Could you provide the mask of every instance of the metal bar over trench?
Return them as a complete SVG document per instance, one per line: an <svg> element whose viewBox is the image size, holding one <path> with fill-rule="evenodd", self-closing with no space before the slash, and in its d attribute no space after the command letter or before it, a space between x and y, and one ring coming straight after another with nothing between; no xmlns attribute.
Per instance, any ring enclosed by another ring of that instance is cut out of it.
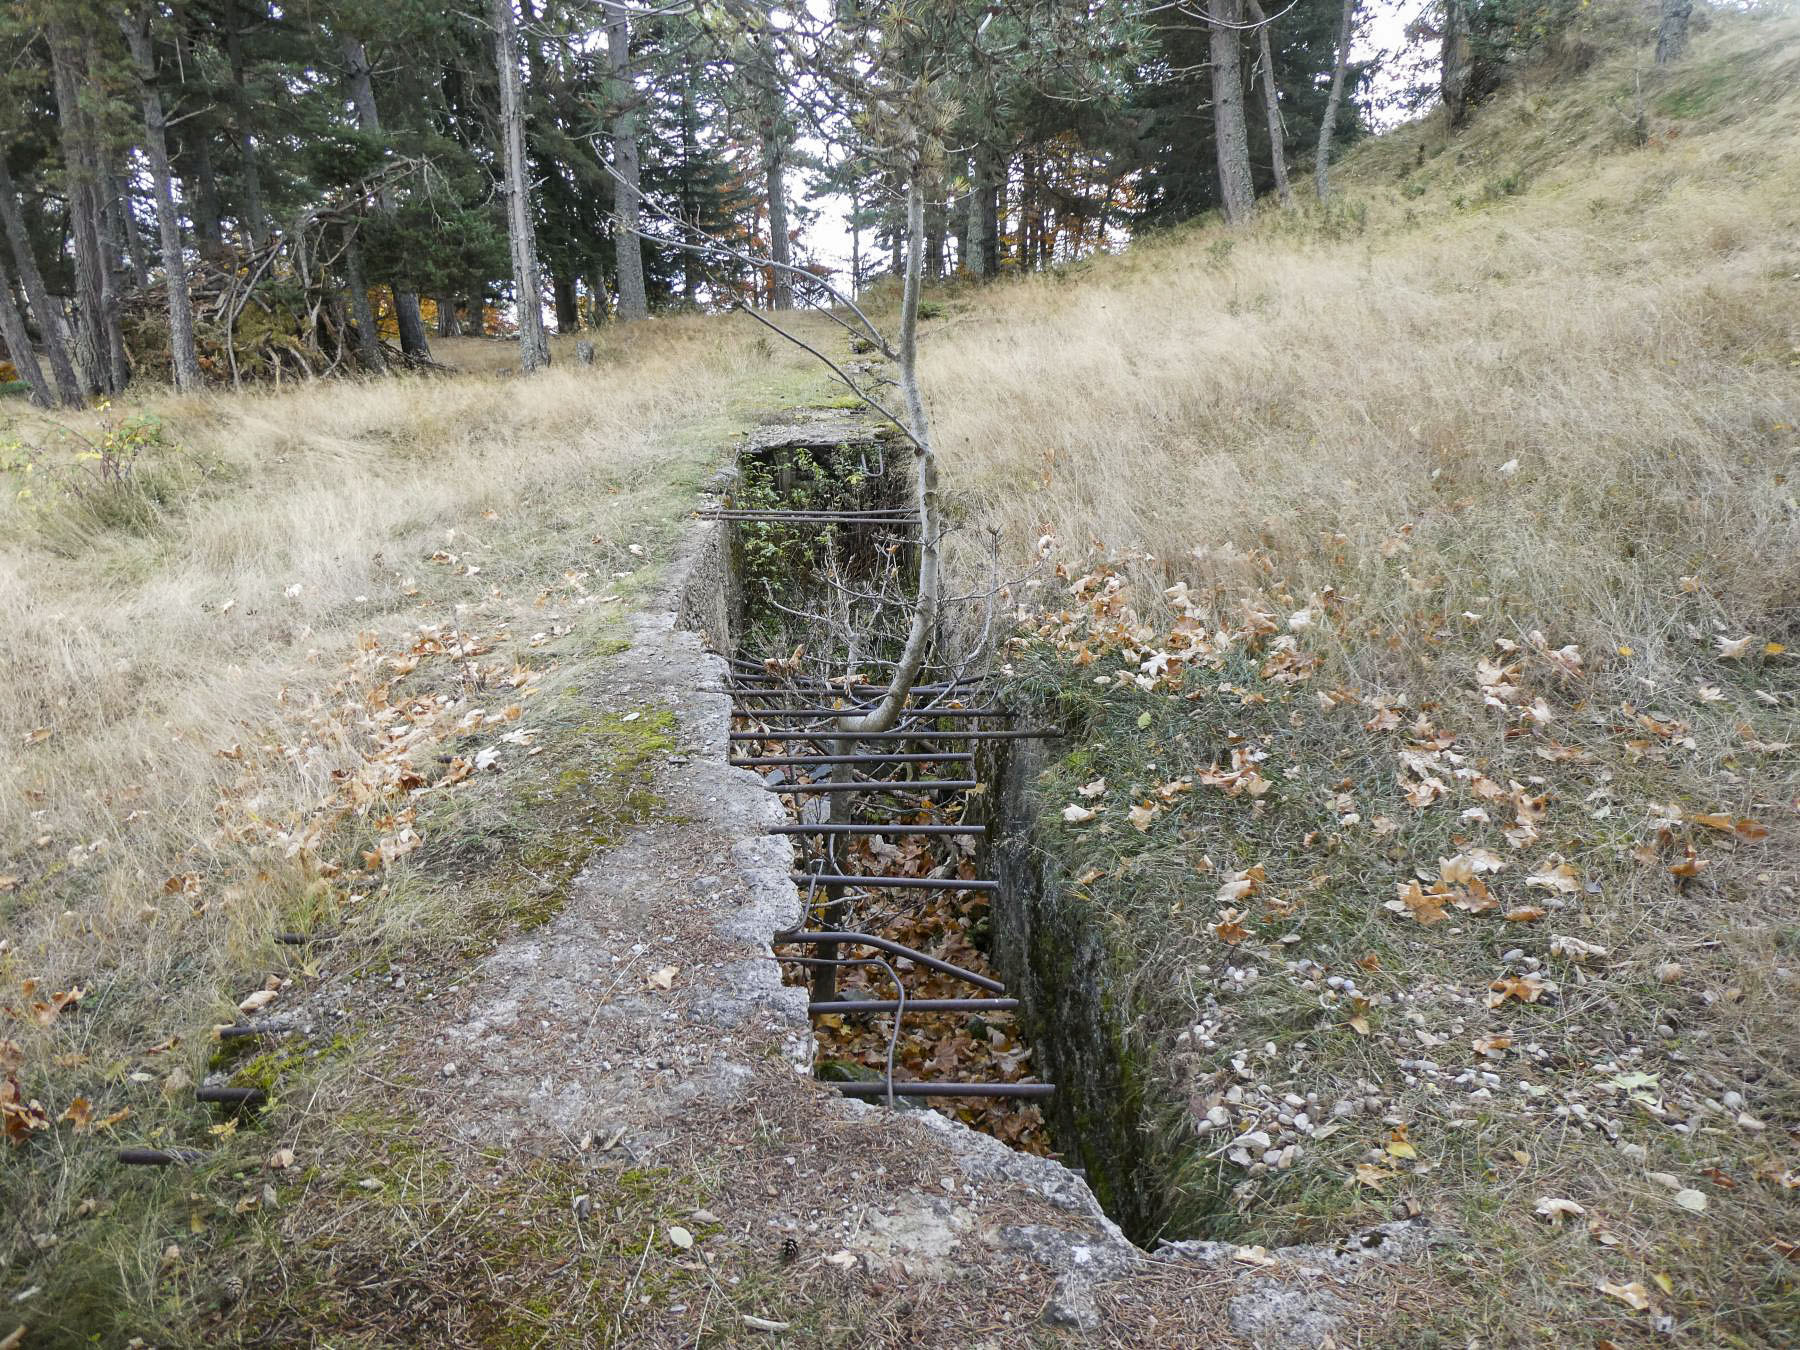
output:
<svg viewBox="0 0 1800 1350"><path fill-rule="evenodd" d="M809 756L788 755L728 759L728 764L733 767L790 766L819 766L841 764L885 764L910 763L972 762L974 757L971 752L940 752L936 753L854 754L833 754Z"/></svg>
<svg viewBox="0 0 1800 1350"><path fill-rule="evenodd" d="M995 993L1005 993L1005 987L1002 983L878 935L848 931L806 930L778 934L772 939L773 945L832 945L841 944L866 946L910 959L916 964L959 978ZM779 957L776 959L805 961L809 959Z"/></svg>
<svg viewBox="0 0 1800 1350"><path fill-rule="evenodd" d="M1019 999L1005 998L990 999L974 998L909 999L902 1006L906 1013L957 1012L1007 1012L1016 1010L1021 1006ZM873 1013L898 1011L903 1008L897 999L846 999L809 1002L808 1009L810 1014L842 1013Z"/></svg>
<svg viewBox="0 0 1800 1350"><path fill-rule="evenodd" d="M791 835L826 834L833 835L879 835L883 836L934 835L979 836L986 834L986 826L979 825L911 824L818 823L814 824L787 824L768 827L764 832L768 834Z"/></svg>
<svg viewBox="0 0 1800 1350"><path fill-rule="evenodd" d="M796 872L790 874L796 883L813 883L825 885L857 885L872 889L907 888L992 893L998 892L999 884L994 881L938 879L929 877L891 876Z"/></svg>
<svg viewBox="0 0 1800 1350"><path fill-rule="evenodd" d="M832 1084L846 1096L884 1098L890 1095L909 1097L982 1097L1005 1098L1047 1098L1055 1093L1055 1084L989 1082L975 1083L897 1082L889 1083L884 1080L872 1082L850 1082Z"/></svg>
<svg viewBox="0 0 1800 1350"><path fill-rule="evenodd" d="M1060 729L1007 729L939 731L922 729L859 733L850 738L859 742L885 740L939 741L1009 739L1046 739L1062 737L1065 733ZM730 741L836 740L847 739L844 734L817 728L781 728L765 731L728 733Z"/></svg>

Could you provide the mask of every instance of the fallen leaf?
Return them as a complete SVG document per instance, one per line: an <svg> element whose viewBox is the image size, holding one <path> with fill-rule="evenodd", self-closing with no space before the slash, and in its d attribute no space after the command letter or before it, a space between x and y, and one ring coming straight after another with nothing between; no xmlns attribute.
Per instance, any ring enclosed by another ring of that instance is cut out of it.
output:
<svg viewBox="0 0 1800 1350"><path fill-rule="evenodd" d="M1572 867L1566 863L1560 863L1539 873L1528 875L1525 882L1528 887L1543 889L1565 895L1578 893L1580 885L1578 875Z"/></svg>
<svg viewBox="0 0 1800 1350"><path fill-rule="evenodd" d="M1641 1281L1633 1281L1624 1285L1605 1282L1598 1283L1597 1287L1599 1291L1628 1305L1639 1312L1649 1308L1649 1298L1648 1293Z"/></svg>
<svg viewBox="0 0 1800 1350"><path fill-rule="evenodd" d="M1754 636L1747 635L1736 639L1719 638L1717 642L1718 656L1725 660L1741 660L1754 641Z"/></svg>
<svg viewBox="0 0 1800 1350"><path fill-rule="evenodd" d="M1228 945L1235 945L1249 937L1251 932L1238 921L1242 917L1237 909L1226 909L1219 914L1221 921L1214 926L1214 931L1219 938Z"/></svg>
<svg viewBox="0 0 1800 1350"><path fill-rule="evenodd" d="M666 965L651 973L647 978L648 987L664 991L669 991L678 972L678 967L671 965Z"/></svg>
<svg viewBox="0 0 1800 1350"><path fill-rule="evenodd" d="M253 992L238 1003L238 1010L245 1014L253 1014L260 1011L276 1000L278 992L274 990L264 989Z"/></svg>
<svg viewBox="0 0 1800 1350"><path fill-rule="evenodd" d="M1578 1203L1565 1198L1543 1197L1538 1200L1535 1210L1536 1214L1559 1226L1565 1216L1582 1216L1586 1213L1585 1208Z"/></svg>
<svg viewBox="0 0 1800 1350"><path fill-rule="evenodd" d="M1444 908L1445 903L1453 898L1446 888L1436 884L1428 891L1415 879L1410 882L1396 883L1397 901L1387 902L1386 907L1397 913L1407 914L1420 924L1426 926L1445 921L1448 917Z"/></svg>
<svg viewBox="0 0 1800 1350"><path fill-rule="evenodd" d="M679 1225L671 1225L667 1230L667 1237L672 1246L682 1250L686 1250L692 1248L694 1244L694 1237L688 1229Z"/></svg>
<svg viewBox="0 0 1800 1350"><path fill-rule="evenodd" d="M1580 964L1596 958L1605 958L1610 954L1609 949L1604 946L1567 935L1552 935L1549 946L1550 954Z"/></svg>
<svg viewBox="0 0 1800 1350"><path fill-rule="evenodd" d="M1061 816L1063 821L1067 824L1074 825L1086 823L1094 819L1097 813L1094 809L1084 807L1074 804L1069 804L1062 809Z"/></svg>
<svg viewBox="0 0 1800 1350"><path fill-rule="evenodd" d="M1676 1192L1673 1198L1675 1204L1687 1210L1697 1213L1705 1211L1708 1204L1707 1197L1699 1191L1691 1188L1684 1188Z"/></svg>
<svg viewBox="0 0 1800 1350"><path fill-rule="evenodd" d="M1685 845L1685 854L1682 860L1669 866L1668 870L1672 875L1682 878L1693 878L1710 865L1710 860L1698 857L1692 843Z"/></svg>
<svg viewBox="0 0 1800 1350"><path fill-rule="evenodd" d="M1527 1003L1536 1003L1545 989L1544 981L1536 974L1528 974L1520 977L1503 976L1492 982L1486 1000L1486 1005L1491 1008L1499 1007L1510 998Z"/></svg>

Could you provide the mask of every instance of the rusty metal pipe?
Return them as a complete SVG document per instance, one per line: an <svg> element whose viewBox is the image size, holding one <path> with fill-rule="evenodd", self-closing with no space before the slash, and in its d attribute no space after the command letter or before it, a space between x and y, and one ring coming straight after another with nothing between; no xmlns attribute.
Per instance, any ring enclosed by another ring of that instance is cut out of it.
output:
<svg viewBox="0 0 1800 1350"><path fill-rule="evenodd" d="M867 764L972 762L974 757L971 752L946 752L935 753L858 754L802 756L785 755L729 759L728 764L734 767L792 766L819 766L839 764Z"/></svg>
<svg viewBox="0 0 1800 1350"><path fill-rule="evenodd" d="M1053 1084L983 1082L973 1083L898 1082L853 1082L830 1084L845 1095L855 1097L885 1097L889 1095L912 1097L977 1097L1038 1099L1052 1096L1056 1090Z"/></svg>
<svg viewBox="0 0 1800 1350"><path fill-rule="evenodd" d="M943 835L976 836L987 834L984 825L901 824L887 825L873 824L788 824L768 827L766 834L797 835L819 834L836 835Z"/></svg>
<svg viewBox="0 0 1800 1350"><path fill-rule="evenodd" d="M890 783L867 781L858 781L847 783L793 783L767 784L769 790L779 793L796 792L888 792L911 793L940 789L965 790L978 786L977 780L921 780Z"/></svg>
<svg viewBox="0 0 1800 1350"><path fill-rule="evenodd" d="M1005 993L1005 987L1001 982L965 969L878 935L855 932L820 930L778 934L772 940L772 945L811 944L846 944L866 946L910 959L919 965L959 978L996 993Z"/></svg>
<svg viewBox="0 0 1800 1350"><path fill-rule="evenodd" d="M1059 738L1066 733L1060 729L997 729L989 730L936 731L932 730L903 730L861 733L850 739L860 742L883 740L941 741L946 740L1039 739ZM812 728L781 728L768 731L727 733L731 741L834 740L847 738L828 729Z"/></svg>
<svg viewBox="0 0 1800 1350"><path fill-rule="evenodd" d="M1018 999L945 998L941 999L908 999L904 1005L906 1012L1007 1012L1017 1010L1021 1005ZM868 999L845 1000L809 1002L808 1012L813 1014L832 1013L875 1013L896 1011L899 1005L897 1000Z"/></svg>
<svg viewBox="0 0 1800 1350"><path fill-rule="evenodd" d="M797 883L811 882L819 884L857 885L872 889L907 888L995 893L1000 889L998 882L981 880L943 880L927 877L893 877L889 876L794 872L791 878Z"/></svg>
<svg viewBox="0 0 1800 1350"><path fill-rule="evenodd" d="M740 715L762 719L777 717L797 717L818 718L847 716L877 705L867 705L863 707L843 707L807 706L787 708L767 708L747 709ZM956 717L1012 717L1012 712L997 706L972 708L925 708L908 707L901 710L903 715L925 718Z"/></svg>

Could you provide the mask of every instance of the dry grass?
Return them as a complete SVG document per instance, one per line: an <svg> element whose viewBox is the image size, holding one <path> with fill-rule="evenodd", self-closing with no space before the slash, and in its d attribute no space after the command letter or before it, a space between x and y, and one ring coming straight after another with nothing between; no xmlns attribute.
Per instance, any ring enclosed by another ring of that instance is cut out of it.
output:
<svg viewBox="0 0 1800 1350"><path fill-rule="evenodd" d="M275 945L276 933L357 920L364 935L468 943L508 921L537 921L556 898L497 869L527 867L553 891L598 839L644 805L632 786L639 727L596 726L565 693L607 656L617 615L654 581L696 484L749 413L791 401L812 388L813 374L738 321L677 320L605 336L594 368L563 364L529 382L485 374L411 377L182 399L157 394L60 425L14 405L0 533L0 795L0 1060L49 1121L0 1168L0 1258L10 1293L36 1286L19 1315L64 1329L178 1327L204 1291L180 1290L158 1253L189 1221L183 1186L204 1190L239 1163L231 1136L208 1139L208 1114L166 1079L178 1069L197 1080L209 1067L208 1029L267 978L308 980L313 958ZM475 725L537 725L544 749L504 790L485 784L408 803L407 790L473 749L468 715ZM173 1181L110 1170L113 1146L140 1142L218 1145L212 1168ZM358 875L357 855L414 827L425 847L380 875ZM80 1096L101 1116L132 1108L106 1133L56 1120ZM506 354L503 344L466 342L441 353L472 367ZM79 987L87 997L59 1016L33 1016L31 1004Z"/></svg>
<svg viewBox="0 0 1800 1350"><path fill-rule="evenodd" d="M1226 1106L1230 1131L1161 1145L1193 1153L1168 1212L1256 1242L1333 1232L1420 1204L1453 1235L1437 1324L1405 1328L1400 1339L1515 1344L1581 1326L1621 1341L1663 1316L1708 1343L1781 1342L1800 1324L1792 1272L1800 1082L1794 1077L1800 713L1792 647L1800 646L1800 138L1800 23L1769 15L1714 24L1681 67L1643 72L1651 143L1637 149L1629 128L1639 53L1613 54L1562 84L1536 71L1452 139L1431 122L1365 145L1347 160L1332 210L1268 215L1238 235L1203 224L1065 272L1025 279L959 305L929 338L926 369L949 481L963 491L969 525L1002 527L1021 552L1046 533L1071 580L1109 561L1124 586L1125 630L1054 585L1028 598L1052 619L1018 671L1081 732L1045 782L1050 872L1114 934L1149 1070L1180 1110ZM1505 860L1492 889L1519 922L1451 911L1429 926L1384 908L1406 881L1438 879L1442 859L1481 846ZM1182 648L1159 592L1189 581L1207 633L1231 629L1235 645L1193 653L1178 698L1133 687L1143 659ZM1268 796L1153 789L1229 761L1232 748L1267 752ZM1225 1140L1257 1126L1300 1147L1281 1168L1225 1162ZM1282 1092L1314 1093L1313 1123L1342 1102L1329 1143L1280 1123ZM1484 704L1477 665L1520 661L1521 704ZM1491 980L1528 974L1554 985L1546 1001L1487 1006ZM1057 815L1082 783L1106 778L1094 824L1071 829ZM1557 1228L1533 1214L1540 1197L1575 1198L1596 1222ZM1442 802L1414 805L1409 751L1446 776ZM1268 881L1226 916L1220 883L1259 862ZM1573 896L1524 881L1564 862L1581 881ZM1300 678L1269 660L1292 612ZM1754 819L1754 842L1695 820L1715 812ZM1597 1291L1601 1281L1647 1289L1648 1314ZM1542 798L1542 824L1510 840L1515 808ZM1659 1174L1702 1195L1704 1215L1678 1205ZM1690 843L1709 864L1697 877L1670 874ZM1159 811L1142 832L1124 820L1136 802ZM1470 791L1477 777L1502 785L1500 806ZM1576 959L1554 934L1607 948ZM1579 673L1556 667L1565 643L1579 649ZM1408 1127L1418 1159L1387 1148ZM1350 976L1368 1005L1324 983Z"/></svg>
<svg viewBox="0 0 1800 1350"><path fill-rule="evenodd" d="M1150 627L1167 629L1154 595L1178 575L1276 613L1312 606L1310 680L1283 686L1241 660L1192 701L1124 691L1083 706L1095 736L1051 785L1105 769L1116 795L1204 765L1228 729L1275 744L1270 805L1187 793L1146 833L1118 829L1091 853L1119 871L1095 891L1119 924L1192 935L1177 953L1197 1008L1213 1015L1200 963L1257 965L1267 976L1208 1037L1224 1052L1276 1043L1299 1090L1359 1102L1343 1131L1276 1176L1213 1168L1222 1224L1259 1239L1334 1230L1421 1201L1459 1237L1431 1304L1459 1318L1427 1333L1507 1344L1551 1333L1577 1307L1593 1330L1624 1340L1647 1320L1593 1292L1595 1279L1642 1280L1657 1308L1708 1341L1778 1339L1795 1325L1793 1187L1796 826L1792 756L1753 747L1796 740L1791 655L1800 575L1800 328L1800 26L1771 17L1718 24L1677 70L1644 74L1651 145L1630 145L1633 60L1610 57L1569 85L1530 79L1454 140L1430 124L1363 146L1341 170L1342 202L1230 235L1198 226L1088 266L990 289L933 327L927 370L947 473L973 524L1002 526L1021 547L1048 531L1080 572L1093 544L1117 558ZM813 375L734 321L655 322L605 344L596 365L513 382L504 345L472 340L438 345L461 375L147 403L79 421L84 438L122 437L131 472L107 484L44 419L18 413L0 527L0 1010L19 1082L53 1119L79 1095L134 1115L98 1138L52 1122L0 1169L0 1264L69 1330L189 1328L211 1293L172 1276L164 1247L219 1242L255 1194L254 1143L224 1139L210 1169L127 1182L98 1162L114 1142L206 1140L192 1102L159 1090L173 1068L206 1069L205 1029L266 975L308 978L271 935L362 913L368 931L479 933L484 880L403 863L384 884L350 887L307 828L332 818L336 854L394 837L400 823L339 814L341 782L374 760L382 732L360 713L384 682L401 703L443 696L434 726L509 699L490 683L515 665L541 671L534 713L604 657L612 593L628 603L662 556L689 485L741 410L788 401ZM1578 970L1547 955L1548 925L1415 927L1381 908L1396 881L1478 842L1514 860L1507 882L1559 852L1602 892L1564 917L1615 956ZM1551 799L1540 841L1521 853L1442 808L1409 814L1394 773L1410 719L1423 710L1470 763L1520 776ZM1221 870L1266 860L1273 894L1303 903L1305 941L1276 950L1266 913L1230 952L1212 935L1215 877L1193 878L1206 849ZM1536 630L1585 654L1578 681L1531 657L1525 678L1557 718L1545 732L1480 703L1474 662ZM1460 1071L1474 1035L1517 1034L1515 1057L1476 1063L1546 1089L1472 1110L1459 1086L1397 1063L1425 1053ZM1772 832L1756 846L1679 821L1668 857L1633 860L1657 839L1649 803L1753 817ZM1563 985L1554 1003L1485 1008L1482 996L1514 941ZM1303 958L1357 974L1373 997L1364 1038L1286 966ZM1229 1081L1192 1040L1157 1068L1203 1101ZM1540 1194L1580 1199L1620 1244L1532 1218ZM1352 779L1363 817L1399 820L1398 837L1354 834L1333 805L1337 774ZM438 653L400 679L422 627L489 647L481 659ZM1406 708L1395 732L1361 731L1368 702L1314 711L1332 688ZM1656 1115L1611 1082L1624 1069L1657 1073ZM1665 867L1692 838L1714 866L1677 886ZM40 1025L28 1004L80 985L80 1008ZM1660 1169L1711 1198L1705 1216L1672 1205ZM1768 1128L1752 1133L1710 1105L1730 1091ZM1421 1172L1387 1150L1394 1122L1411 1126ZM1754 637L1749 660L1721 660L1718 641ZM480 812L483 834L506 832L498 798ZM1358 1161L1390 1174L1358 1187Z"/></svg>
<svg viewBox="0 0 1800 1350"><path fill-rule="evenodd" d="M1791 481L1800 449L1795 383L1800 342L1800 143L1790 129L1800 102L1800 27L1775 20L1738 25L1698 44L1691 67L1650 75L1651 85L1730 79L1732 119L1719 129L1657 118L1652 149L1562 161L1520 198L1477 202L1484 184L1511 171L1539 136L1506 101L1446 149L1436 128L1406 129L1350 158L1332 215L1270 216L1242 236L1188 229L1069 273L1040 276L986 294L930 341L927 372L950 476L976 502L970 517L1028 543L1047 529L1068 546L1182 559L1198 544L1272 547L1297 565L1296 583L1345 579L1320 537L1339 532L1365 608L1402 615L1420 594L1377 549L1397 528L1410 527L1404 571L1431 584L1452 613L1493 589L1598 652L1627 641L1641 654L1630 675L1666 678L1683 664L1666 643L1668 597L1679 575L1701 573L1723 621L1786 627L1800 575ZM1630 87L1630 63L1621 57L1585 78L1583 103L1603 135L1605 96ZM1786 86L1785 99L1737 102L1739 82ZM1394 182L1422 144L1426 168Z"/></svg>

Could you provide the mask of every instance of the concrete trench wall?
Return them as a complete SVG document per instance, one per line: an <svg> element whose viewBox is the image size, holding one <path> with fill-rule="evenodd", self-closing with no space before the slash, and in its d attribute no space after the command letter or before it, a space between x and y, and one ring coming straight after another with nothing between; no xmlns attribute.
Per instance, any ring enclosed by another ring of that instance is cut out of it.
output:
<svg viewBox="0 0 1800 1350"><path fill-rule="evenodd" d="M1141 1056L1132 1043L1130 990L1121 986L1113 953L1086 902L1065 892L1046 873L1033 837L1038 807L1034 784L1051 755L1046 742L1024 739L994 742L978 756L978 772L995 787L979 801L988 830L983 870L1001 884L990 913L991 957L1013 996L1020 998L1039 1076L1059 1086L1045 1109L1056 1145L1080 1168L1105 1209L1135 1241L1153 1242L1166 1209L1163 1181L1148 1150L1144 1113L1150 1093Z"/></svg>
<svg viewBox="0 0 1800 1350"><path fill-rule="evenodd" d="M1380 1225L1333 1244L1250 1252L1227 1243L1193 1241L1165 1244L1152 1257L1132 1244L1114 1217L1143 1233L1155 1216L1157 1201L1134 1105L1141 1099L1127 1050L1129 1009L1110 993L1110 955L1092 918L1047 889L1031 841L1036 776L1051 752L1039 741L1001 741L988 746L979 767L996 789L988 794L989 868L1003 886L993 912L993 956L1011 991L1024 1000L1042 1077L1060 1085L1051 1109L1057 1140L1078 1160L1086 1176L1057 1161L1025 1154L931 1110L887 1114L883 1106L822 1098L820 1116L882 1121L914 1148L937 1151L1006 1213L1010 1197L1047 1205L1055 1223L1026 1222L987 1228L979 1240L1002 1262L1022 1262L1054 1275L1055 1291L1043 1310L1044 1321L1089 1343L1105 1337L1105 1300L1144 1271L1178 1266L1183 1280L1217 1282L1230 1331L1241 1343L1274 1348L1328 1344L1353 1314L1359 1285L1379 1286L1424 1255L1442 1237L1418 1221ZM773 935L803 920L786 837L765 832L786 813L751 771L727 767L731 703L724 690L740 597L725 525L699 521L671 566L662 607L636 620L632 654L667 683L686 676L681 718L702 758L680 771L697 776L727 838L717 865L737 903L713 913L716 933L756 950L757 957L729 965L696 997L694 1012L734 1044L689 1091L732 1093L748 1085L745 1056L775 1054L807 1073L816 1053L802 989L783 985L770 945ZM895 1225L940 1214L945 1198L922 1191L899 1202ZM1001 1275L992 1297L1007 1298L1010 1282Z"/></svg>
<svg viewBox="0 0 1800 1350"><path fill-rule="evenodd" d="M1020 740L989 742L977 765L994 790L970 800L990 828L985 873L1002 883L990 919L993 959L1011 994L1023 1000L1040 1079L1058 1083L1058 1093L1045 1105L1055 1140L1083 1174L1049 1163L1073 1187L1093 1195L1087 1202L1119 1222L1133 1236L1153 1231L1158 1207L1154 1179L1148 1172L1135 1106L1143 1093L1132 1077L1125 1030L1128 1011L1115 1000L1110 952L1082 909L1045 888L1029 834L1035 808L1031 787L1047 756L1044 742ZM698 521L673 570L669 593L677 627L699 636L711 654L705 660L721 686L728 676L721 654L733 653L744 600L728 524ZM838 420L818 426L762 428L742 453L766 455L794 446L821 448L847 434ZM734 475L726 471L709 486L714 495L727 493ZM929 1115L977 1139L987 1138L933 1112Z"/></svg>

